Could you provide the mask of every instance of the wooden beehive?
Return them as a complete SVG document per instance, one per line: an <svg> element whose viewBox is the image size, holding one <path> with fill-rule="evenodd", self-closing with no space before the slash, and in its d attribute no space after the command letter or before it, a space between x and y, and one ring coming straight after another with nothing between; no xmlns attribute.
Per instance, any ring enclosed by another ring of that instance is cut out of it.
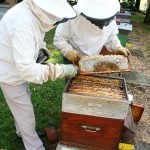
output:
<svg viewBox="0 0 150 150"><path fill-rule="evenodd" d="M126 88L126 84L124 79L109 78L101 77L85 76L79 75L81 76L77 76L70 81L63 94L62 109L63 112L68 112L78 114L82 114L94 116L98 116L110 118L124 119L128 109L128 101Z"/></svg>
<svg viewBox="0 0 150 150"><path fill-rule="evenodd" d="M114 119L102 117L97 117L93 116L76 114L70 113L62 112L61 119L62 119L61 123L60 132L60 143L64 145L74 146L75 147L79 147L92 150L116 150L118 146L122 134L123 128L124 120L118 119Z"/></svg>
<svg viewBox="0 0 150 150"><path fill-rule="evenodd" d="M100 150L100 148L111 150L116 150L118 146L122 132L124 124L124 120L127 114L129 105L128 106L128 101L126 89L126 85L124 79L108 78L103 77L85 76L80 75L73 78L69 81L67 85L63 94L62 108L61 119L61 126L60 133L61 131L60 142L61 144L75 146L93 150L95 149Z"/></svg>

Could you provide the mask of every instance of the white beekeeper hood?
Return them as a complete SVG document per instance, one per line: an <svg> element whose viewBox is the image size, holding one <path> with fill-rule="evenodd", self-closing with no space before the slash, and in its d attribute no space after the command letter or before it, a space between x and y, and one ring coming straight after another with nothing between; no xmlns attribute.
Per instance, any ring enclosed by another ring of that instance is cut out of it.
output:
<svg viewBox="0 0 150 150"><path fill-rule="evenodd" d="M50 14L62 19L65 18L72 18L76 17L76 14L74 10L67 1L68 0L33 0L34 3L40 8L44 11Z"/></svg>
<svg viewBox="0 0 150 150"><path fill-rule="evenodd" d="M34 14L38 19L38 23L40 27L40 29L44 32L46 32L53 28L55 23L60 21L64 19L65 18L70 19L76 17L76 13L72 7L71 7L67 1L68 0L24 0L24 1L28 6Z"/></svg>
<svg viewBox="0 0 150 150"><path fill-rule="evenodd" d="M119 0L78 0L77 6L79 11L89 17L97 19L105 19L109 18L113 16L118 12L120 11L120 5Z"/></svg>

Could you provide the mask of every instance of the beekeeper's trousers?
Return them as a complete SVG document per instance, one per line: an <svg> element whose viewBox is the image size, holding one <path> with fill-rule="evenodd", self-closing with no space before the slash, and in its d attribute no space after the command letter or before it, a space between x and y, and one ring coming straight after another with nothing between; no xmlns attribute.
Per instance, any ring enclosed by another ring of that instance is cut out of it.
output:
<svg viewBox="0 0 150 150"><path fill-rule="evenodd" d="M35 130L35 117L33 108L30 95L30 91L29 88L28 83L24 83L21 85L15 86L11 86L6 84L0 83L0 85L6 100L9 107L14 117L16 128L17 131L15 132L18 134L22 137L26 150L42 150L46 149L44 148L42 143Z"/></svg>

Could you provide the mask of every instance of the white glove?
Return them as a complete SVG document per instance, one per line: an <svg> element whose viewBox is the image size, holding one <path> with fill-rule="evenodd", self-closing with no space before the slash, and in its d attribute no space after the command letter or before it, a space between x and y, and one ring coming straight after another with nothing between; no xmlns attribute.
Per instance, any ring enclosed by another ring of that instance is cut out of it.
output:
<svg viewBox="0 0 150 150"><path fill-rule="evenodd" d="M121 47L115 50L116 54L121 55L123 55L127 57L131 54L129 50L127 48Z"/></svg>
<svg viewBox="0 0 150 150"><path fill-rule="evenodd" d="M77 73L77 67L73 66L75 65L70 64L68 65L64 65L64 77L74 77Z"/></svg>
<svg viewBox="0 0 150 150"><path fill-rule="evenodd" d="M64 57L66 58L72 63L77 66L78 66L78 64L81 58L81 56L79 52L75 50L72 50L68 52Z"/></svg>
<svg viewBox="0 0 150 150"><path fill-rule="evenodd" d="M49 79L54 80L67 77L72 77L76 75L77 73L77 67L75 67L75 66L71 64L67 65L61 64L55 64L55 65L50 63L46 65L50 66L49 67L49 71L48 69L49 73L48 71L49 76L48 74Z"/></svg>

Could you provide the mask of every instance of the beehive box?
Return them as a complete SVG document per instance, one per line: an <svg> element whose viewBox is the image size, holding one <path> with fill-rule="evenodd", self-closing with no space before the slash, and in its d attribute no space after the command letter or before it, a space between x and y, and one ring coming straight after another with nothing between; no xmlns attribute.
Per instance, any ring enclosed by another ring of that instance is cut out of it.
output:
<svg viewBox="0 0 150 150"><path fill-rule="evenodd" d="M125 48L127 41L128 35L132 30L132 25L128 23L120 23L118 26L119 32L118 37L123 47L124 46Z"/></svg>
<svg viewBox="0 0 150 150"><path fill-rule="evenodd" d="M120 141L123 130L124 124L124 120L120 119L115 119L102 117L98 117L87 115L76 114L72 113L62 112L61 117L60 137L60 142L61 144L70 146L79 147L92 150L116 150Z"/></svg>
<svg viewBox="0 0 150 150"><path fill-rule="evenodd" d="M110 78L103 77L85 76L80 75L75 77L76 78L72 78L66 87L64 93L63 92L62 111L64 112L68 112L77 114L81 114L94 116L98 116L110 118L124 119L126 115L129 106L128 101L126 86L125 80L124 79Z"/></svg>
<svg viewBox="0 0 150 150"><path fill-rule="evenodd" d="M62 109L61 118L61 122L60 133L61 131L60 142L61 144L95 150L105 149L108 150L116 150L118 146L124 125L124 120L127 114L129 105L127 95L126 89L126 85L124 79L108 78L103 77L85 76L80 75L73 78L69 81L67 85L63 94Z"/></svg>

